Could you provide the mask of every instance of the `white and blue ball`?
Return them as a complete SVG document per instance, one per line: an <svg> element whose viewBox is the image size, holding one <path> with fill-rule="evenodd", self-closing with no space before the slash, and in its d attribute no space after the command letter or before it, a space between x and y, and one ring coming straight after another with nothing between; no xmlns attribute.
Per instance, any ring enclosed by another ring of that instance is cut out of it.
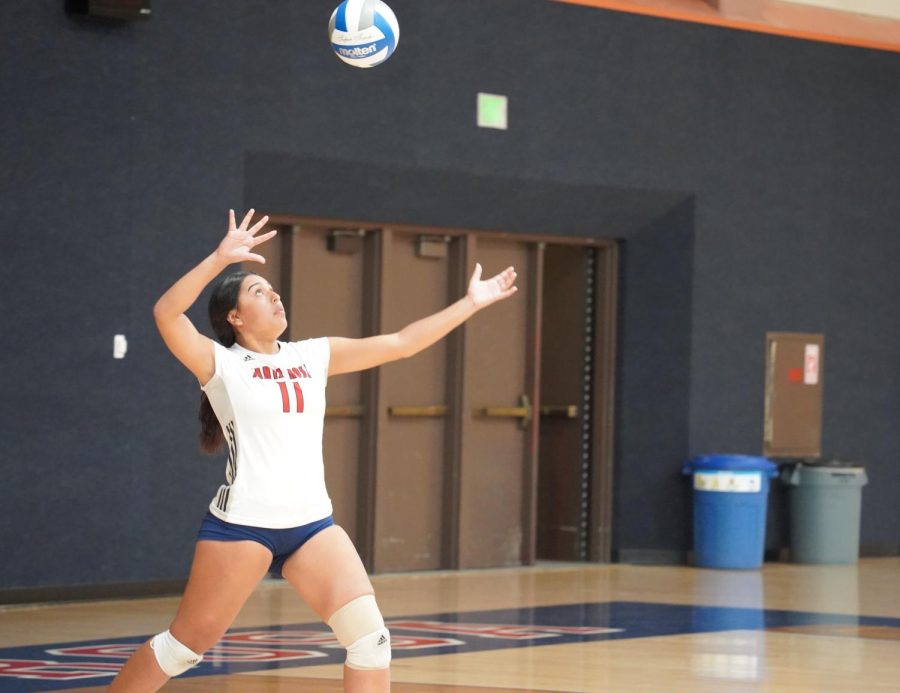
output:
<svg viewBox="0 0 900 693"><path fill-rule="evenodd" d="M356 67L367 68L380 64L389 58L394 51L399 40L399 24L391 8L381 0L343 0L330 17L329 34L333 51L343 62Z"/></svg>

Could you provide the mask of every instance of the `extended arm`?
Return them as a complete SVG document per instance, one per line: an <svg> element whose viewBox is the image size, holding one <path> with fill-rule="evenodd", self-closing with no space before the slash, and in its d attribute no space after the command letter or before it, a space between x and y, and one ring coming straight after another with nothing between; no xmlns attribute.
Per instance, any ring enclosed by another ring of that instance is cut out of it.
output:
<svg viewBox="0 0 900 693"><path fill-rule="evenodd" d="M514 285L516 274L512 266L488 280L481 280L482 266L477 264L469 284L467 295L441 311L411 323L396 333L359 339L333 337L329 339L331 353L329 369L329 376L367 369L414 355L438 341L481 309L514 294L517 289Z"/></svg>
<svg viewBox="0 0 900 693"><path fill-rule="evenodd" d="M174 356L204 384L211 378L215 371L212 341L201 334L185 314L209 282L231 263L246 261L266 262L262 256L249 252L253 247L275 235L274 230L255 238L255 235L269 219L264 217L252 227L247 228L254 212L251 208L238 228L235 223L234 212L230 209L228 233L215 251L177 281L160 297L153 309L154 320L165 343Z"/></svg>

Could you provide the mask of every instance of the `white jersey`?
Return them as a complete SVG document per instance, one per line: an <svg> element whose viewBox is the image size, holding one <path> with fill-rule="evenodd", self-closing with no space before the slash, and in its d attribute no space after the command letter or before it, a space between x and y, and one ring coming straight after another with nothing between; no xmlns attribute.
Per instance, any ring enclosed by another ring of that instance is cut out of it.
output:
<svg viewBox="0 0 900 693"><path fill-rule="evenodd" d="M330 354L328 338L279 343L280 351L271 355L252 352L235 343L230 349L214 342L215 374L203 388L224 432L227 450L226 480L210 504L211 513L222 520L237 524L271 528L295 527L322 519L332 513L332 504L325 488L322 441L325 406L325 392Z"/></svg>

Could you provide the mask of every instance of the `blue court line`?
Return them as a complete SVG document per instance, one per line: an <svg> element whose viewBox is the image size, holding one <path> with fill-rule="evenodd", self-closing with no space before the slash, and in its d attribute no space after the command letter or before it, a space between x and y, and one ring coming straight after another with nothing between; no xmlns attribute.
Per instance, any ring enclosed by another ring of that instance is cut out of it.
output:
<svg viewBox="0 0 900 693"><path fill-rule="evenodd" d="M558 605L528 608L433 614L387 619L393 642L392 652L394 659L536 646L726 631L824 625L883 626L900 629L900 619L805 612L634 602L606 602ZM148 639L149 635L0 649L0 693L60 690L107 684L133 649ZM232 629L198 666L186 673L184 677L219 675L293 667L343 663L345 653L325 626L319 622Z"/></svg>

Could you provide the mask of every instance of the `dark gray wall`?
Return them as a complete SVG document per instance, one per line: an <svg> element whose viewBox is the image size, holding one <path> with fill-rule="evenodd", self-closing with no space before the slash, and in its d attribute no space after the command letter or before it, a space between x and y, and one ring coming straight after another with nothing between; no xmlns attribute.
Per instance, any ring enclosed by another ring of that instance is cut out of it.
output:
<svg viewBox="0 0 900 693"><path fill-rule="evenodd" d="M617 466L614 487L613 541L616 560L640 562L677 562L685 560L685 549L691 542L690 485L682 479L681 468L690 455L690 406L694 233L694 201L689 199L629 237L621 253L619 336L617 351L622 356L618 373Z"/></svg>
<svg viewBox="0 0 900 693"><path fill-rule="evenodd" d="M228 207L256 206L272 213L625 238L617 452L616 550L684 552L690 539L683 526L690 503L676 469L687 453L760 452L765 331L825 331L825 448L864 461L874 482L865 492L862 545L897 552L900 538L900 434L894 422L900 401L899 273L895 272L900 195L900 55L670 22L537 0L392 0L403 30L398 51L388 63L370 71L347 68L329 53L324 30L335 0L154 0L151 21L123 25L68 17L57 0L0 4L0 225L4 242L6 322L0 335L2 469L0 589L176 579L185 576L196 526L221 473L221 464L195 453L197 386L166 353L152 326L150 308L162 289L216 245ZM473 122L477 91L509 95L510 131L477 130ZM121 331L130 341L126 360L111 359L112 335Z"/></svg>

